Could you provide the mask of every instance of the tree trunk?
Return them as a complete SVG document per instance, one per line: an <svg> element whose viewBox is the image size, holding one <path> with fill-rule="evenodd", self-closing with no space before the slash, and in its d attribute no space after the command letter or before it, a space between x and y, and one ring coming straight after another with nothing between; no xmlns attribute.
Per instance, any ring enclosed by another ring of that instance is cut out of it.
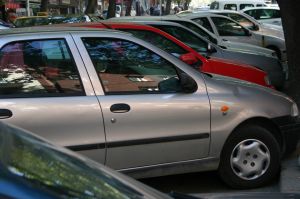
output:
<svg viewBox="0 0 300 199"><path fill-rule="evenodd" d="M40 11L43 12L47 12L48 10L48 0L41 0L41 6Z"/></svg>
<svg viewBox="0 0 300 199"><path fill-rule="evenodd" d="M131 16L131 9L133 0L128 0L127 3L126 7L126 11L125 16Z"/></svg>
<svg viewBox="0 0 300 199"><path fill-rule="evenodd" d="M172 0L167 0L166 3L165 15L169 15L170 13L171 8L171 4Z"/></svg>
<svg viewBox="0 0 300 199"><path fill-rule="evenodd" d="M300 18L300 5L299 1L291 0L277 0L280 7L285 38L287 50L288 59L289 73L289 80L284 91L287 94L293 98L300 108L300 106L300 62L300 36L299 38L300 32L300 28L298 22Z"/></svg>
<svg viewBox="0 0 300 199"><path fill-rule="evenodd" d="M107 19L115 17L116 7L116 0L109 0L109 4L107 16Z"/></svg>
<svg viewBox="0 0 300 199"><path fill-rule="evenodd" d="M97 0L88 0L88 4L85 11L85 14L94 14L97 8L98 3Z"/></svg>

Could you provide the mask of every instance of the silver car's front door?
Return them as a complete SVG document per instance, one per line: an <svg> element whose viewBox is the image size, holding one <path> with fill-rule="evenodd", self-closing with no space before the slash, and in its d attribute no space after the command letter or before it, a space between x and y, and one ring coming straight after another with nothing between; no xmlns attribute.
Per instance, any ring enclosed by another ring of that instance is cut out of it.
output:
<svg viewBox="0 0 300 199"><path fill-rule="evenodd" d="M152 51L154 49L158 50L151 45L152 50L146 48L134 42L141 42L140 40L132 42L133 38L124 36L127 40L117 38L111 39L96 37L88 37L83 35L77 37L76 43L80 49L85 47L88 52L80 51L83 53L82 57L90 57L90 59L85 59L86 66L92 66L94 71L90 68L91 78L100 78L102 85L93 84L102 108L103 113L108 146L106 164L116 169L122 169L196 159L202 158L208 155L210 136L210 107L208 97L203 82L201 83L197 92L188 94L180 91L178 72L174 65ZM81 38L83 43L78 42ZM146 45L143 41L141 45Z"/></svg>
<svg viewBox="0 0 300 199"><path fill-rule="evenodd" d="M55 143L80 152L100 162L104 162L105 156L105 139L103 121L100 107L81 59L72 38L66 34L43 34L45 35L22 36L18 35L18 37L10 36L4 40L0 41L1 53L0 61L1 65L0 109L1 121L7 122L28 130Z"/></svg>

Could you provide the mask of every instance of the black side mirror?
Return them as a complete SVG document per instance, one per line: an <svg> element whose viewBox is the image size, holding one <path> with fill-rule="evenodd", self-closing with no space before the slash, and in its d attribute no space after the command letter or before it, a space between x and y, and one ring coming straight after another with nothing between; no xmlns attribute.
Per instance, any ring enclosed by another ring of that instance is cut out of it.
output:
<svg viewBox="0 0 300 199"><path fill-rule="evenodd" d="M209 53L213 53L217 52L217 51L213 45L209 43L207 47L207 52Z"/></svg>
<svg viewBox="0 0 300 199"><path fill-rule="evenodd" d="M259 26L256 24L254 24L253 29L254 31L258 31L259 30Z"/></svg>
<svg viewBox="0 0 300 199"><path fill-rule="evenodd" d="M198 86L195 80L193 79L185 73L180 73L180 84L183 92L186 93L193 93L197 91L198 87Z"/></svg>
<svg viewBox="0 0 300 199"><path fill-rule="evenodd" d="M252 34L250 30L246 29L245 30L246 36L250 36L248 37L252 36Z"/></svg>

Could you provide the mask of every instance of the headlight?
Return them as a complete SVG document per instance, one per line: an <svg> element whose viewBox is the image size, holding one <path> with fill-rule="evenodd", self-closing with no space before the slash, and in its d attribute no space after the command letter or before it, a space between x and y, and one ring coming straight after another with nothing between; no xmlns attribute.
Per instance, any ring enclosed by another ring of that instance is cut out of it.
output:
<svg viewBox="0 0 300 199"><path fill-rule="evenodd" d="M264 78L266 85L270 86L271 84L270 80L267 74Z"/></svg>
<svg viewBox="0 0 300 199"><path fill-rule="evenodd" d="M297 117L299 114L298 108L296 103L293 103L292 107L291 108L291 116L293 117Z"/></svg>

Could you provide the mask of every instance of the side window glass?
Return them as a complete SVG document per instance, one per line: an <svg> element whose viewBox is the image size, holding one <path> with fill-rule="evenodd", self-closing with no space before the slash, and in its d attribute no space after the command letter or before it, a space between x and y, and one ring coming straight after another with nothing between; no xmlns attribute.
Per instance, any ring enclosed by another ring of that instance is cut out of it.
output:
<svg viewBox="0 0 300 199"><path fill-rule="evenodd" d="M214 22L216 27L218 31L220 36L245 36L247 35L245 30L243 27L236 23L232 21L225 18L213 17L212 18L213 22Z"/></svg>
<svg viewBox="0 0 300 199"><path fill-rule="evenodd" d="M202 17L204 18L197 18L192 20L194 21L208 30L213 33L213 30L209 21L206 17Z"/></svg>
<svg viewBox="0 0 300 199"><path fill-rule="evenodd" d="M212 2L210 6L210 9L213 10L218 10L219 8L219 3L217 2Z"/></svg>
<svg viewBox="0 0 300 199"><path fill-rule="evenodd" d="M176 70L174 66L163 58L149 50L139 45L128 41L117 39L93 38L82 38L83 42L90 56L93 63L104 88L105 94L128 94L135 93L137 94L168 93L180 92L179 78Z"/></svg>
<svg viewBox="0 0 300 199"><path fill-rule="evenodd" d="M255 24L245 17L241 15L237 14L231 14L231 13L227 16L234 20L238 22L241 25L248 28L253 30L255 26Z"/></svg>
<svg viewBox="0 0 300 199"><path fill-rule="evenodd" d="M207 46L208 46L207 42L191 32L183 28L178 27L174 26L159 26L155 25L154 27L155 27L164 31L181 41L198 52L207 52Z"/></svg>
<svg viewBox="0 0 300 199"><path fill-rule="evenodd" d="M30 97L35 96L40 97L55 96L84 95L84 93L77 68L75 63L64 39L56 39L54 40L38 40L14 42L6 45L1 49L0 54L0 95L11 97Z"/></svg>
<svg viewBox="0 0 300 199"><path fill-rule="evenodd" d="M232 10L237 11L237 5L235 4L225 4L224 6L224 10Z"/></svg>
<svg viewBox="0 0 300 199"><path fill-rule="evenodd" d="M182 48L181 47L170 40L164 37L157 33L151 32L150 31L136 30L122 29L122 31L130 32L132 34L136 37L146 41L152 44L169 53L177 57L179 57L184 54L188 52Z"/></svg>
<svg viewBox="0 0 300 199"><path fill-rule="evenodd" d="M240 4L240 10L242 10L246 8L253 7L255 6L252 4Z"/></svg>

